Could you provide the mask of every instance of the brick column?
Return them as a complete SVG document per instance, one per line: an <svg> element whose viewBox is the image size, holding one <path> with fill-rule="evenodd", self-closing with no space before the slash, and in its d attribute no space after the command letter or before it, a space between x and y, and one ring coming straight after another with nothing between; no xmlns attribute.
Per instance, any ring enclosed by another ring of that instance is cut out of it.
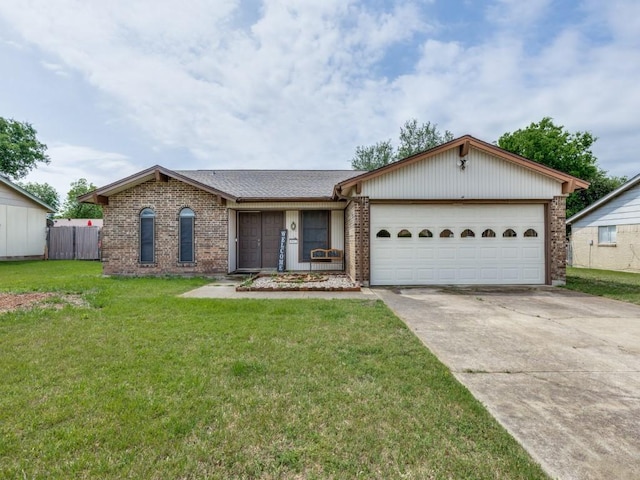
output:
<svg viewBox="0 0 640 480"><path fill-rule="evenodd" d="M550 242L550 273L552 285L564 285L566 281L566 197L560 196L555 196L550 204L549 211L549 220L550 226L549 230Z"/></svg>
<svg viewBox="0 0 640 480"><path fill-rule="evenodd" d="M345 263L346 273L355 281L359 282L364 285L368 285L369 281L370 267L370 233L369 224L370 220L369 197L358 197L351 200L345 211Z"/></svg>

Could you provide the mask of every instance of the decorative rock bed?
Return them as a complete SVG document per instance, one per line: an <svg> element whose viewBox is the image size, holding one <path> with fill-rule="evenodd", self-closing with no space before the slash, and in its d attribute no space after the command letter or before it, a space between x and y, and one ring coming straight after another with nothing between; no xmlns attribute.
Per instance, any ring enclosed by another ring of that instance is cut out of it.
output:
<svg viewBox="0 0 640 480"><path fill-rule="evenodd" d="M237 291L361 291L360 285L351 281L347 275L341 274L319 273L285 273L283 274L260 274L246 282L236 288Z"/></svg>

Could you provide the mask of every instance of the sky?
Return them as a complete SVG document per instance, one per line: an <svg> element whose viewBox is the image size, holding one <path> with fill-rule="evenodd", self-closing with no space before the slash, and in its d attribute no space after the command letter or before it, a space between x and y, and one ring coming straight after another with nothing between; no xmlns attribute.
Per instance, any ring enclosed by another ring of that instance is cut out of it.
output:
<svg viewBox="0 0 640 480"><path fill-rule="evenodd" d="M348 169L356 147L398 137L400 127L409 119L434 123L457 136L468 134L489 142L548 116L571 132L587 130L599 138L592 148L602 168L611 175L632 177L640 172L640 163L635 157L635 142L640 140L640 3L636 0L432 0L395 2L387 0L108 0L0 0L0 116L31 123L48 149L50 165L40 165L22 181L49 182L64 199L71 183L82 177L100 187L157 164L170 169Z"/></svg>

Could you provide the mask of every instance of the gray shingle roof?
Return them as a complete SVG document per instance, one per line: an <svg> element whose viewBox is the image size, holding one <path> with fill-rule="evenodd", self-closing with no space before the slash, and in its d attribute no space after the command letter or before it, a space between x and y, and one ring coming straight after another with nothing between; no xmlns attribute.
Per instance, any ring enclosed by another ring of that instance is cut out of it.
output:
<svg viewBox="0 0 640 480"><path fill-rule="evenodd" d="M334 185L365 172L353 170L173 170L178 174L231 195L238 198L275 199L327 198L332 196Z"/></svg>

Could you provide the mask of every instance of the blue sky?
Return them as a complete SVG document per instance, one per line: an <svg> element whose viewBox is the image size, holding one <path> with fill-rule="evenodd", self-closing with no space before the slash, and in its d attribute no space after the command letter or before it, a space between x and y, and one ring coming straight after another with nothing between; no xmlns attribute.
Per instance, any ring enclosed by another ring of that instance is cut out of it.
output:
<svg viewBox="0 0 640 480"><path fill-rule="evenodd" d="M634 149L640 130L640 3L635 0L533 0L455 1L251 0L197 0L183 1L115 0L97 3L78 0L35 0L0 3L0 116L32 123L49 149L51 165L38 167L26 180L51 183L64 198L71 182L83 177L99 187L156 164L179 169L287 168L349 168L355 147L397 137L404 120L430 121L458 136L468 133L488 142L549 115L570 131L590 131L599 138L593 149L602 168L615 175L633 176L640 172Z"/></svg>

